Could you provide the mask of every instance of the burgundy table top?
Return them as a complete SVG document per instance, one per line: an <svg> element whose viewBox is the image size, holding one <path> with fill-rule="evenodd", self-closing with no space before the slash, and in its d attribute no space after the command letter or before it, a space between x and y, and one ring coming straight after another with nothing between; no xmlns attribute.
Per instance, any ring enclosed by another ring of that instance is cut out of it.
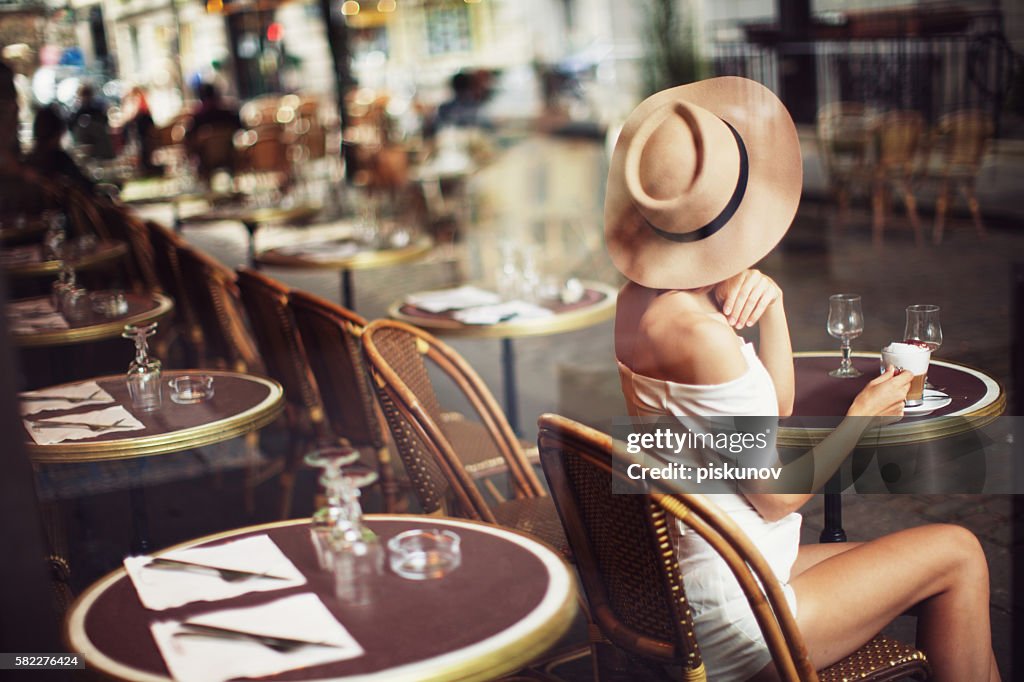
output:
<svg viewBox="0 0 1024 682"><path fill-rule="evenodd" d="M454 311L430 312L407 303L395 303L389 309L389 315L393 318L414 324L441 335L489 338L508 338L555 334L581 329L613 317L617 292L614 288L588 281L581 300L571 303L563 303L555 301L543 302L538 304L553 311L553 316L528 319L514 319L489 325L478 325L464 324L455 319Z"/></svg>
<svg viewBox="0 0 1024 682"><path fill-rule="evenodd" d="M12 331L12 338L17 346L51 346L85 342L119 337L125 324L141 325L162 318L173 309L173 302L168 297L156 292L145 294L126 292L127 312L111 317L107 317L90 309L85 317L80 320L63 319L69 324L67 329L41 328L28 332ZM45 301L48 297L36 297L25 301ZM89 294L96 295L110 292L96 291Z"/></svg>
<svg viewBox="0 0 1024 682"><path fill-rule="evenodd" d="M932 359L927 380L951 397L951 404L925 415L904 417L899 423L885 427L893 442L913 441L937 435L948 435L952 432L982 425L982 420L993 419L1005 410L1005 392L998 382L980 370L949 361ZM829 429L839 422L860 390L879 373L879 354L855 353L852 364L864 374L858 378L842 379L828 376L829 371L839 366L840 357L838 352L795 353L795 385L796 393L793 418L781 420L780 441L784 441L786 427L800 427L806 429ZM962 426L950 426L955 420ZM931 429L938 424L939 430Z"/></svg>
<svg viewBox="0 0 1024 682"><path fill-rule="evenodd" d="M27 432L22 432L34 461L51 463L113 460L176 452L230 439L264 426L278 416L283 408L283 392L279 384L267 378L239 373L205 370L168 370L163 373L164 384L162 406L158 411L147 413L140 412L132 407L123 376L117 375L97 378L96 382L114 398L115 403L86 405L71 409L39 412L28 417L34 419L77 414L120 404L145 426L143 430L113 432L89 438L46 445L36 445ZM214 397L199 404L183 405L172 402L166 382L176 376L198 373L212 375L214 379Z"/></svg>
<svg viewBox="0 0 1024 682"><path fill-rule="evenodd" d="M808 417L817 416L843 416L855 397L873 377L878 376L880 367L878 355L860 355L853 358L853 365L864 374L858 378L841 379L828 376L828 372L838 367L839 354L823 354L795 356L796 392L795 415ZM928 374L928 382L940 388L953 399L950 405L935 411L925 416L931 418L956 414L967 414L988 405L1002 392L997 383L979 370L933 358Z"/></svg>
<svg viewBox="0 0 1024 682"><path fill-rule="evenodd" d="M168 672L147 626L154 620L183 619L222 608L251 606L312 590L367 652L358 658L283 673L262 679L281 680L337 679L352 676L375 680L428 679L490 679L517 668L549 648L568 627L575 612L574 584L567 567L554 551L519 534L493 526L466 521L422 516L366 516L366 521L385 544L390 537L411 528L451 527L462 539L462 565L440 580L408 581L387 570L377 578L374 603L369 607L349 607L335 599L331 575L318 569L306 522L299 520L246 528L182 545L207 545L265 532L307 577L307 585L270 592L253 593L218 602L200 602L162 611L146 611L122 568L90 587L69 610L64 633L70 650L84 653L89 666L123 679L166 679Z"/></svg>

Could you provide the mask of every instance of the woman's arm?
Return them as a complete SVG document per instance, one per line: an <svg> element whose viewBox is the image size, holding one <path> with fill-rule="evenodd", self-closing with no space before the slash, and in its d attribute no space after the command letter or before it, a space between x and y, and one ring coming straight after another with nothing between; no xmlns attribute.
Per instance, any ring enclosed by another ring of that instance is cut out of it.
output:
<svg viewBox="0 0 1024 682"><path fill-rule="evenodd" d="M777 481L744 487L742 492L762 517L769 521L777 520L798 509L817 491L821 489L857 444L868 429L897 420L903 416L903 404L913 376L908 372L897 373L890 367L886 372L874 379L858 394L842 422L826 437L812 449L782 467L782 473ZM796 490L807 490L808 492L791 492Z"/></svg>
<svg viewBox="0 0 1024 682"><path fill-rule="evenodd" d="M759 323L760 336L758 354L773 381L778 399L779 416L786 417L792 414L795 395L795 385L792 349L781 289L773 280L757 270L749 269L715 286L714 295L730 325L739 330Z"/></svg>

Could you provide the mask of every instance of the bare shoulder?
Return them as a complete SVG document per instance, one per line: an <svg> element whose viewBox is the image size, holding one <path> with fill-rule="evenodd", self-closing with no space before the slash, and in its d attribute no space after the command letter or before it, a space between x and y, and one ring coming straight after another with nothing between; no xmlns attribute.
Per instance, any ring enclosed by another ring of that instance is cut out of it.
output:
<svg viewBox="0 0 1024 682"><path fill-rule="evenodd" d="M682 297L669 295L660 297L650 305L640 320L637 330L636 358L643 366L638 372L662 379L686 384L709 385L724 383L740 377L747 371L747 365L735 332L725 323L692 306Z"/></svg>

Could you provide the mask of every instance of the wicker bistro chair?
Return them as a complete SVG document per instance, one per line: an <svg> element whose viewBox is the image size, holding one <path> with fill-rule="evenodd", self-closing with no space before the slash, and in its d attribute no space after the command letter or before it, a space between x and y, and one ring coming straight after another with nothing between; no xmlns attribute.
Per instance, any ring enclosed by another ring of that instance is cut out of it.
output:
<svg viewBox="0 0 1024 682"><path fill-rule="evenodd" d="M289 515L295 474L307 445L326 446L337 444L338 440L331 431L325 418L319 390L304 352L301 338L288 304L289 288L277 281L248 268L238 268L237 283L243 305L248 315L253 335L269 375L283 385L286 404L285 414L289 429L289 451L282 474L281 516L286 519Z"/></svg>
<svg viewBox="0 0 1024 682"><path fill-rule="evenodd" d="M475 371L452 349L429 334L411 325L389 320L377 320L363 330L363 350L375 390L396 447L424 512L454 515L498 524L530 533L567 554L567 545L552 503L498 405ZM453 382L481 422L452 417L443 413L428 372L427 361ZM498 472L507 475L511 488L511 499L505 499L487 479ZM481 482L497 500L489 505L476 483Z"/></svg>
<svg viewBox="0 0 1024 682"><path fill-rule="evenodd" d="M377 404L361 354L360 338L368 322L357 314L314 295L298 290L289 293L288 303L310 367L319 389L325 417L333 432L359 451L371 450L377 459L380 487L385 509L390 512L399 510L398 489L387 440L386 428L380 417Z"/></svg>
<svg viewBox="0 0 1024 682"><path fill-rule="evenodd" d="M918 245L923 244L923 232L917 210L917 201L913 191L913 183L921 161L925 138L925 125L923 116L915 110L893 110L880 115L876 120L874 128L876 155L872 194L873 218L873 241L876 247L882 245L883 235L888 209L890 188L895 188L900 194Z"/></svg>
<svg viewBox="0 0 1024 682"><path fill-rule="evenodd" d="M153 252L153 263L159 287L164 293L172 297L175 302L175 314L173 320L177 337L183 344L187 366L199 366L204 356L203 345L203 333L185 288L177 249L185 247L185 242L174 232L155 222L149 221L145 224Z"/></svg>
<svg viewBox="0 0 1024 682"><path fill-rule="evenodd" d="M939 174L940 187L936 201L933 240L937 244L942 241L947 211L949 207L951 188L958 188L966 199L978 237L984 239L986 234L975 189L976 179L993 133L991 115L979 110L961 110L944 115L939 121L935 131L936 142L942 151L942 167Z"/></svg>
<svg viewBox="0 0 1024 682"><path fill-rule="evenodd" d="M908 678L927 679L931 671L921 651L880 635L847 658L823 670L814 671L800 633L776 578L764 558L734 522L704 497L696 494L612 494L614 452L612 438L561 416L543 415L540 419L539 445L541 461L572 549L594 621L605 638L637 662L666 678L665 667L681 667L683 680L707 680L670 532L670 524L681 520L719 552L743 588L766 641L780 678L786 682L838 682L848 680L887 681Z"/></svg>
<svg viewBox="0 0 1024 682"><path fill-rule="evenodd" d="M181 270L184 297L193 311L202 333L202 346L204 353L201 365L232 369L237 371L261 373L264 368L248 329L236 282L235 273L201 251L182 244L176 248L177 259Z"/></svg>
<svg viewBox="0 0 1024 682"><path fill-rule="evenodd" d="M845 223L849 210L851 195L860 188L868 191L872 181L871 158L872 124L877 112L874 108L855 102L838 101L825 105L819 111L817 117L817 136L819 148L826 170L831 190L835 196L838 204L840 224Z"/></svg>

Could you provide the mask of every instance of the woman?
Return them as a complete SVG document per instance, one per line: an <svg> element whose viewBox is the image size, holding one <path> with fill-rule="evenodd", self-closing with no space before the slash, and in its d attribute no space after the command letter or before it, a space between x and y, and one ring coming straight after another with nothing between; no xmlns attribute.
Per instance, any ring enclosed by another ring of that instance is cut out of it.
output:
<svg viewBox="0 0 1024 682"><path fill-rule="evenodd" d="M794 370L782 290L769 277L751 268L778 243L795 215L802 183L802 167L795 127L781 102L766 88L744 78L717 78L663 91L644 101L626 121L612 157L605 203L606 244L615 265L630 281L620 293L616 322L616 351L624 394L632 416L789 416L794 401ZM713 497L760 549L783 586L815 666L821 669L854 652L897 616L911 609L918 613L918 646L927 654L938 681L1000 680L991 648L987 562L976 538L957 526L933 525L900 531L870 542L799 546L800 508L811 496L749 487ZM765 643L735 578L706 543L680 525L674 538L709 680L771 680L776 678ZM911 376L890 370L870 382L850 406L841 425L797 464L813 463L813 490L825 483L869 426L900 419ZM744 343L735 331L758 326L759 349Z"/></svg>

